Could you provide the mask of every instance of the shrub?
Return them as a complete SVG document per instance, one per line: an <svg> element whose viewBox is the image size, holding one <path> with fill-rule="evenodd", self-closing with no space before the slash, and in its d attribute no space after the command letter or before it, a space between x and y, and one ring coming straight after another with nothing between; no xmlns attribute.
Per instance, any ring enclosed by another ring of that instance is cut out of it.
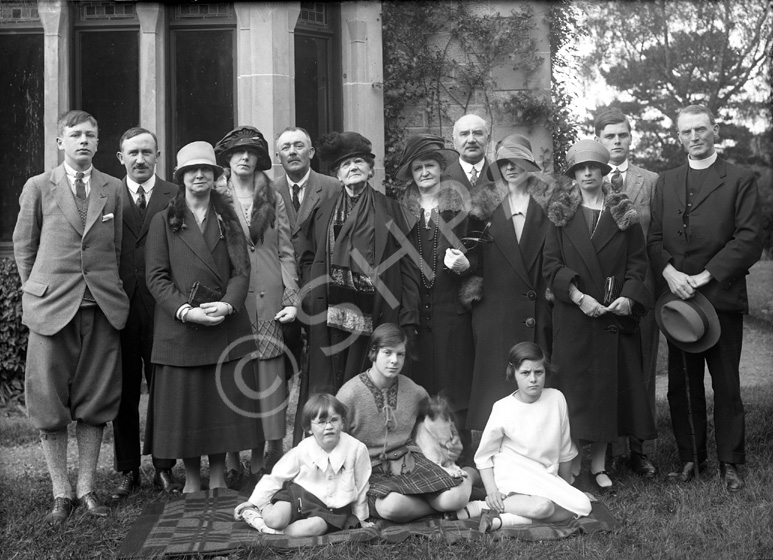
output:
<svg viewBox="0 0 773 560"><path fill-rule="evenodd" d="M0 262L0 403L5 404L10 400L22 398L23 392L23 384L25 368L28 337L28 329L22 323L21 282L15 262L9 258L2 258Z"/></svg>

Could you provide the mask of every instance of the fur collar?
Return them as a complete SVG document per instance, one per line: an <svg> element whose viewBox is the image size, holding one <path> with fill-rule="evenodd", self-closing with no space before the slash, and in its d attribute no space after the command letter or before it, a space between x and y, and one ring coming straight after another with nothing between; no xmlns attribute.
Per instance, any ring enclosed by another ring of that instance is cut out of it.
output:
<svg viewBox="0 0 773 560"><path fill-rule="evenodd" d="M218 191L212 189L210 196L210 202L213 207L217 220L225 237L228 253L235 276L249 276L250 266L246 242L239 220L229 200ZM166 211L167 221L172 232L176 233L188 227L185 221L185 188L181 187L175 197L170 201Z"/></svg>
<svg viewBox="0 0 773 560"><path fill-rule="evenodd" d="M465 204L463 197L457 190L442 181L438 195L438 210L441 214L444 212L452 212L456 213L465 210L469 210L469 203ZM402 203L413 216L418 220L421 216L421 212L420 195L418 187L412 182L406 189L402 197Z"/></svg>
<svg viewBox="0 0 773 560"><path fill-rule="evenodd" d="M546 214L549 220L557 227L563 227L572 219L581 204L580 188L573 182L555 190L549 198ZM604 207L609 208L612 216L618 228L624 231L634 224L639 224L638 214L632 202L625 193L614 191L606 180L602 184L602 190L605 196Z"/></svg>
<svg viewBox="0 0 773 560"><path fill-rule="evenodd" d="M489 182L475 187L470 191L471 199L471 215L478 220L489 221L497 207L502 203L508 192L506 186ZM554 191L561 188L563 183L570 180L564 176L541 173L528 173L526 180L526 190L533 200L545 210Z"/></svg>
<svg viewBox="0 0 773 560"><path fill-rule="evenodd" d="M265 232L269 227L274 228L276 219L276 192L271 181L263 171L257 171L254 175L254 190L252 208L249 227L250 238L254 244L263 243L264 236ZM231 196L234 196L232 183L229 181L228 186L228 190Z"/></svg>

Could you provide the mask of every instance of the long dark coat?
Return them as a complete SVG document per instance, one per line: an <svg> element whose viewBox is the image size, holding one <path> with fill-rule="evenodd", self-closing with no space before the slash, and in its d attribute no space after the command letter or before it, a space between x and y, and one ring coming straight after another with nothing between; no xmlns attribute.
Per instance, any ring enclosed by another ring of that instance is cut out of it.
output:
<svg viewBox="0 0 773 560"><path fill-rule="evenodd" d="M461 196L452 188L445 188L441 185L438 207L442 226L437 229L437 259L434 285L425 277L420 277L419 289L420 297L420 320L418 336L418 361L411 365L411 378L426 389L431 396L441 393L450 401L453 410L460 411L467 409L469 405L474 351L471 318L470 312L460 300L459 293L464 274L460 275L444 267L443 261L447 248L459 248L467 230L467 209ZM432 267L432 256L436 233L434 223L429 228L425 228L422 219L417 187L410 185L403 201L410 212L418 219L411 232L410 239L419 256L419 236L421 236L426 271ZM466 273L472 273L477 267L477 251L468 251L466 255L471 265Z"/></svg>
<svg viewBox="0 0 773 560"><path fill-rule="evenodd" d="M494 242L480 245L480 278L469 282L464 297L472 301L472 322L475 345L475 358L467 428L480 430L484 428L494 403L516 390L514 384L505 380L505 372L510 349L517 343L527 341L536 343L549 352L552 343L551 306L546 298L547 286L542 274L542 254L548 221L541 207L534 198L530 200L520 245L517 240L511 217L507 216L502 201L505 195L505 190L496 190L491 185L473 193L473 208L471 219L475 221L475 229L481 231L490 222L488 231Z"/></svg>
<svg viewBox="0 0 773 560"><path fill-rule="evenodd" d="M643 381L641 344L636 321L630 317L620 317L607 313L597 318L589 318L569 299L569 284L574 283L580 291L603 303L605 279L611 275L623 282L621 296L629 297L634 303L634 314L643 315L650 306L650 295L644 284L648 262L646 256L644 238L635 209L625 194L607 195L606 204L592 238L580 207L579 189L575 186L569 195L551 203L547 211L551 221L546 238L543 269L545 277L555 297L553 321L553 373L548 376L546 385L562 390L567 400L573 438L594 442L613 442L618 435L633 436L643 440L655 439L656 433Z"/></svg>

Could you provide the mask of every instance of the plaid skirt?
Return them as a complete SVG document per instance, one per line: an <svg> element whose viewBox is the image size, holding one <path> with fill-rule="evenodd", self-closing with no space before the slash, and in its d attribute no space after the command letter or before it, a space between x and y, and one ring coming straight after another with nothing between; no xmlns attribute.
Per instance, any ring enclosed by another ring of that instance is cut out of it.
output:
<svg viewBox="0 0 773 560"><path fill-rule="evenodd" d="M462 484L463 478L454 478L441 467L428 459L422 453L414 452L413 457L416 466L409 473L397 475L391 474L385 464L374 467L369 481L368 502L371 516L379 517L375 506L376 499L383 498L393 492L405 495L435 495Z"/></svg>
<svg viewBox="0 0 773 560"><path fill-rule="evenodd" d="M271 499L272 504L281 501L291 503L291 523L312 517L320 517L328 524L328 533L358 527L361 521L352 514L351 505L338 508L330 508L316 496L301 486L291 481L286 481L283 486Z"/></svg>

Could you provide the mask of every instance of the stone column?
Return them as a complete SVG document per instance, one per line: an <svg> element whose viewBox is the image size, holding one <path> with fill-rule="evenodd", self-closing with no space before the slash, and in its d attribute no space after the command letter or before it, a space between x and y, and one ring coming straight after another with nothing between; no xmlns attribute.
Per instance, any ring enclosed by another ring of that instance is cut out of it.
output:
<svg viewBox="0 0 773 560"><path fill-rule="evenodd" d="M236 57L237 79L237 125L253 125L261 131L269 144L270 152L273 156L276 136L286 127L295 125L295 103L294 30L300 11L300 2L234 2L234 8L237 20L237 40ZM283 174L280 164L274 163L275 176Z"/></svg>
<svg viewBox="0 0 773 560"><path fill-rule="evenodd" d="M68 65L71 55L72 37L69 19L69 10L66 0L38 0L38 10L44 33L44 169L53 169L64 159L53 140L57 135L57 121L60 114L70 109L70 77L68 71Z"/></svg>
<svg viewBox="0 0 773 560"><path fill-rule="evenodd" d="M383 193L385 140L384 136L383 69L381 18L381 2L342 2L341 7L343 89L343 129L361 133L372 142L376 163L373 186Z"/></svg>
<svg viewBox="0 0 773 560"><path fill-rule="evenodd" d="M163 154L168 153L166 142L166 86L165 73L167 44L164 29L165 11L161 3L149 2L137 2L135 6L140 25L139 63L140 111L140 126L154 132L158 138L159 148ZM156 172L160 177L167 178L167 170L174 168L174 162L167 162L165 157L158 159Z"/></svg>

